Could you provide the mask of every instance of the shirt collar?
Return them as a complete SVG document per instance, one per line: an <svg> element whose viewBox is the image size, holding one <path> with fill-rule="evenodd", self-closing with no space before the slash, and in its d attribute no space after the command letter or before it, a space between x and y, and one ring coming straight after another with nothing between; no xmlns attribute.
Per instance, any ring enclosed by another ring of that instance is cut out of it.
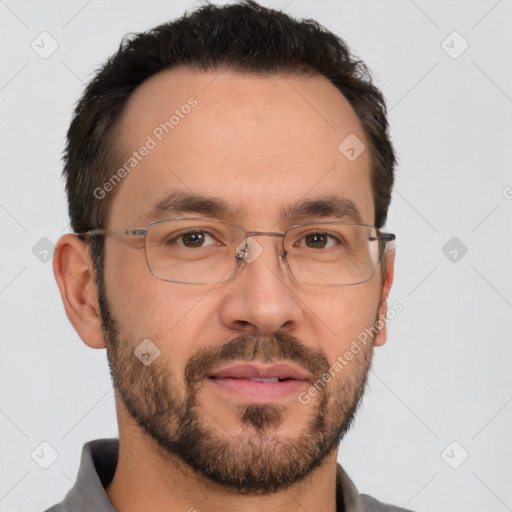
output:
<svg viewBox="0 0 512 512"><path fill-rule="evenodd" d="M86 443L83 447L80 465L76 481L73 487L68 493L61 505L64 511L71 510L78 512L90 510L92 505L98 512L116 512L105 491L112 479L117 465L119 450L119 439L100 439ZM338 463L336 473L336 500L338 512L361 512L367 509L355 486L342 467Z"/></svg>

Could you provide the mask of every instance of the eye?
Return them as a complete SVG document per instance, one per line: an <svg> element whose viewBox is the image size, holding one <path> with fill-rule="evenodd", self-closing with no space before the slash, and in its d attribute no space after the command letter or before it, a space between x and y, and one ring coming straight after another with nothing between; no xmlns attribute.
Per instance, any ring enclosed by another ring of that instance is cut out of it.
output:
<svg viewBox="0 0 512 512"><path fill-rule="evenodd" d="M169 243L176 243L176 244L191 248L198 248L203 246L216 244L217 242L214 237L205 231L190 231L182 233L175 237L170 240Z"/></svg>
<svg viewBox="0 0 512 512"><path fill-rule="evenodd" d="M316 232L312 233L308 233L299 241L297 245L306 247L314 249L322 249L329 248L339 243L339 242L335 237L324 232Z"/></svg>

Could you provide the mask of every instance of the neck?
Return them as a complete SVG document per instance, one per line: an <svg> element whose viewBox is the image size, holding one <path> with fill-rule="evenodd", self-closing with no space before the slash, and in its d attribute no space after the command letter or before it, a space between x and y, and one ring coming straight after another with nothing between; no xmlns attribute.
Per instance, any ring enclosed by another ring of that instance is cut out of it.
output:
<svg viewBox="0 0 512 512"><path fill-rule="evenodd" d="M166 453L129 418L125 417L119 423L119 458L115 475L106 492L115 509L120 512L150 510L154 512L177 510L192 512L202 511L215 512L237 512L242 509L247 512L266 510L277 512L283 511L336 512L336 450L331 453L322 464L304 479L281 491L262 496L237 494L235 489L231 492L200 475L193 469L173 455Z"/></svg>

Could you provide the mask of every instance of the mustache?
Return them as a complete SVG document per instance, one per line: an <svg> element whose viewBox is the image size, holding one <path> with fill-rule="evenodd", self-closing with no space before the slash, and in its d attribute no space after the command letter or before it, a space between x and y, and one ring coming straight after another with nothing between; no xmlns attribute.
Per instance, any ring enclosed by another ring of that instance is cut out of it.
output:
<svg viewBox="0 0 512 512"><path fill-rule="evenodd" d="M270 336L257 336L245 333L226 342L217 347L200 349L188 359L185 369L185 380L188 386L193 389L216 368L222 364L233 361L294 362L310 372L317 381L329 368L329 363L327 357L323 351L306 347L299 339L288 333L278 331Z"/></svg>

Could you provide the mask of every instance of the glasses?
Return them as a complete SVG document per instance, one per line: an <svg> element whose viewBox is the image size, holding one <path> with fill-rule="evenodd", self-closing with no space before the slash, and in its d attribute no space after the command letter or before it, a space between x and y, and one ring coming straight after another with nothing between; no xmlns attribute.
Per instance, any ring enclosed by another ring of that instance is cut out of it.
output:
<svg viewBox="0 0 512 512"><path fill-rule="evenodd" d="M252 263L263 252L263 248L254 238L262 235L282 238L282 260L286 262L293 278L300 283L316 285L353 285L368 281L373 275L381 259L386 243L396 240L394 234L379 232L374 226L335 222L316 222L291 226L283 233L246 231L240 226L224 221L196 218L176 218L151 222L145 228L114 230L95 229L78 235L85 236L110 235L144 237L144 247L146 259L150 272L158 279L175 283L198 284L214 284L232 279L243 262Z"/></svg>

